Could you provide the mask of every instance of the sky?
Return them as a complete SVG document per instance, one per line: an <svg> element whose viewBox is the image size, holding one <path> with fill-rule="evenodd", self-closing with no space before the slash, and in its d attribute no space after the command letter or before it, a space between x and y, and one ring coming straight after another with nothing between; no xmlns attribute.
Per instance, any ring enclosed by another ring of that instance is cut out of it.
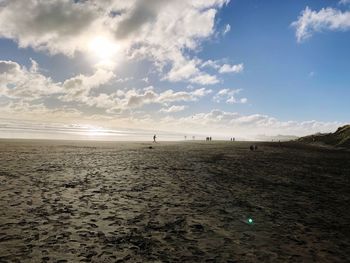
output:
<svg viewBox="0 0 350 263"><path fill-rule="evenodd" d="M138 140L149 139L155 132L159 139L176 140L185 138L211 136L215 138L225 139L233 137L244 140L257 139L263 136L290 135L301 136L314 133L334 131L340 126L350 122L350 0L128 0L0 0L0 138L11 138Z"/></svg>

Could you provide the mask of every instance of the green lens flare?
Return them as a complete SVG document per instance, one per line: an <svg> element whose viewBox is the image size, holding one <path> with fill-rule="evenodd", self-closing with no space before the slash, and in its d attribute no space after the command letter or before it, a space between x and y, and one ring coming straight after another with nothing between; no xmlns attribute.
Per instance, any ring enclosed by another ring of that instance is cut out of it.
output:
<svg viewBox="0 0 350 263"><path fill-rule="evenodd" d="M248 224L253 224L253 219L252 218L248 218Z"/></svg>

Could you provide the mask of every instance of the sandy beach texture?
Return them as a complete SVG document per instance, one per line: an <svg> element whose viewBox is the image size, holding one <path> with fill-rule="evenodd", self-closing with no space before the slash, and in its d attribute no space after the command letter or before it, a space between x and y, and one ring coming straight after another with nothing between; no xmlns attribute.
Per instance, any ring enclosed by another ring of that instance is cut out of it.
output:
<svg viewBox="0 0 350 263"><path fill-rule="evenodd" d="M350 152L286 142L282 147L272 143L260 143L258 151L249 151L249 143L228 142L138 143L112 143L92 142L0 140L0 262L330 262L348 262L350 255ZM248 223L250 217L253 223Z"/></svg>

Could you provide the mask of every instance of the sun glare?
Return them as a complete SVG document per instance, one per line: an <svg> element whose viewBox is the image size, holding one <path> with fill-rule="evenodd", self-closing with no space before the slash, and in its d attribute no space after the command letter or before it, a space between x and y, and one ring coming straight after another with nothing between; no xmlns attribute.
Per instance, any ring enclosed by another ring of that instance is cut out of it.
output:
<svg viewBox="0 0 350 263"><path fill-rule="evenodd" d="M98 128L90 128L85 132L85 136L86 135L90 137L96 137L105 136L109 135L107 131L107 130L102 129Z"/></svg>
<svg viewBox="0 0 350 263"><path fill-rule="evenodd" d="M97 36L90 41L89 45L89 49L92 54L96 57L99 62L106 61L108 62L112 60L118 51L119 50L119 46L111 39L107 37L101 36Z"/></svg>

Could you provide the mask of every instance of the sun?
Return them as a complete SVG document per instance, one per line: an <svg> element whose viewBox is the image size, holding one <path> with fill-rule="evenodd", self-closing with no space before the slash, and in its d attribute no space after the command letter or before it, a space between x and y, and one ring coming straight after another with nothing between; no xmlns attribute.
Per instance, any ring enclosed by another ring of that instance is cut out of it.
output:
<svg viewBox="0 0 350 263"><path fill-rule="evenodd" d="M113 39L103 36L98 36L96 37L95 37L90 41L88 46L89 50L98 61L98 62L102 62L104 61L108 62L113 60L120 47L119 46Z"/></svg>

